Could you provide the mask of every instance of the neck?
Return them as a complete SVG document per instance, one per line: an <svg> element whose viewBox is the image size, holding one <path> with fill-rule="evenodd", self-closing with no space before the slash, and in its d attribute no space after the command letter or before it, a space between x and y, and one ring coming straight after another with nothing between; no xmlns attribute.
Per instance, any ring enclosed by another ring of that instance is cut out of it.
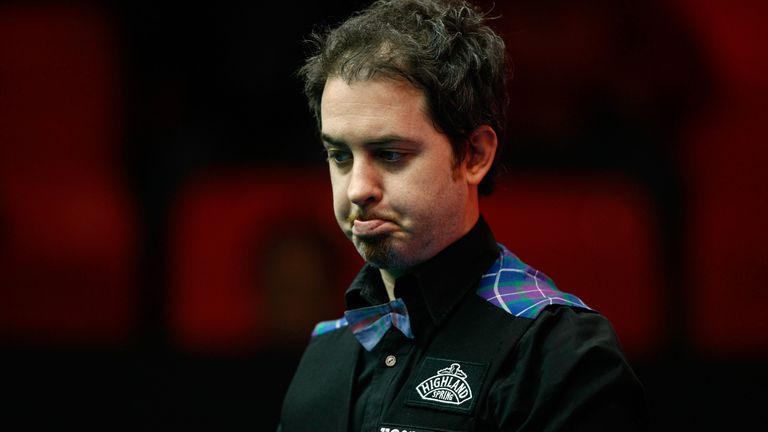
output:
<svg viewBox="0 0 768 432"><path fill-rule="evenodd" d="M477 222L480 217L480 209L478 204L477 188L470 188L469 193L470 196L469 203L466 208L463 226L457 237L453 241L457 240L468 233ZM387 292L387 297L389 297L389 301L395 300L395 282L397 278L407 273L409 270L379 269L384 286Z"/></svg>
<svg viewBox="0 0 768 432"><path fill-rule="evenodd" d="M382 267L379 271L387 293L389 301L395 300L396 299L394 290L397 278L409 272L410 270L383 269ZM476 209L468 219L472 223L467 223L462 231L460 236L453 240L454 242L463 236L466 235L477 222L479 217L479 213Z"/></svg>
<svg viewBox="0 0 768 432"><path fill-rule="evenodd" d="M380 272L388 297L390 301L395 300L395 296L394 292L395 284L397 277L401 275L384 269L380 269Z"/></svg>

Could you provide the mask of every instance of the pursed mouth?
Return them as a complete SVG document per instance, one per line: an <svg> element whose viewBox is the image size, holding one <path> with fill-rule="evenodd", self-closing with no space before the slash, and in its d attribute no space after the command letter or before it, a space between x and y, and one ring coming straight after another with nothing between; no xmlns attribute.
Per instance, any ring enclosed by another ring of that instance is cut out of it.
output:
<svg viewBox="0 0 768 432"><path fill-rule="evenodd" d="M399 227L392 221L387 219L371 218L367 218L365 219L355 219L352 223L351 228L352 234L358 237L367 237L378 236L391 233Z"/></svg>
<svg viewBox="0 0 768 432"><path fill-rule="evenodd" d="M383 214L377 214L373 213L367 214L358 214L351 214L347 219L347 223L352 226L357 222L368 222L376 220L379 220L394 223L394 219L387 216Z"/></svg>

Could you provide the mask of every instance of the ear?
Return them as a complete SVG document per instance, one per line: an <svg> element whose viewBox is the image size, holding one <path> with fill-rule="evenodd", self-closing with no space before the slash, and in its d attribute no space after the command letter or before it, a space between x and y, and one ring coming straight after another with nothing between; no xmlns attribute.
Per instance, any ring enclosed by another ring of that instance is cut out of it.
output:
<svg viewBox="0 0 768 432"><path fill-rule="evenodd" d="M470 134L468 153L464 161L464 165L467 181L470 185L478 185L490 169L493 163L498 144L498 139L494 130L488 125L481 125Z"/></svg>

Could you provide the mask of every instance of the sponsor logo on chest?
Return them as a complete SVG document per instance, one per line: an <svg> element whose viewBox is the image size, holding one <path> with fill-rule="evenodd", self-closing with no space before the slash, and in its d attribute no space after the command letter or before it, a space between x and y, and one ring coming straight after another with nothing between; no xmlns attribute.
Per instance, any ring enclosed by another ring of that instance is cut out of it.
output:
<svg viewBox="0 0 768 432"><path fill-rule="evenodd" d="M460 364L456 363L452 363L449 367L438 370L436 374L428 378L417 385L416 389L421 399L441 403L456 405L460 405L472 399L472 390L467 380L467 374L461 368Z"/></svg>
<svg viewBox="0 0 768 432"><path fill-rule="evenodd" d="M434 409L470 414L473 410L477 399L481 397L483 383L489 364L472 362L454 359L426 357L421 364L411 382L405 404L411 406L428 407Z"/></svg>

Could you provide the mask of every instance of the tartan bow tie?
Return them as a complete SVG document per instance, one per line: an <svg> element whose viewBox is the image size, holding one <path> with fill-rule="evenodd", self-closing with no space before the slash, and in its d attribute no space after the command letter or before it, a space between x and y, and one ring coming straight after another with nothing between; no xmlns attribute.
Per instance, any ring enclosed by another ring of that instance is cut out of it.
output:
<svg viewBox="0 0 768 432"><path fill-rule="evenodd" d="M405 304L402 299L399 298L388 303L379 305L351 310L344 312L345 318L353 334L367 351L371 351L378 343L387 331L393 325L397 328L407 337L413 339L414 336L411 330L408 314Z"/></svg>

